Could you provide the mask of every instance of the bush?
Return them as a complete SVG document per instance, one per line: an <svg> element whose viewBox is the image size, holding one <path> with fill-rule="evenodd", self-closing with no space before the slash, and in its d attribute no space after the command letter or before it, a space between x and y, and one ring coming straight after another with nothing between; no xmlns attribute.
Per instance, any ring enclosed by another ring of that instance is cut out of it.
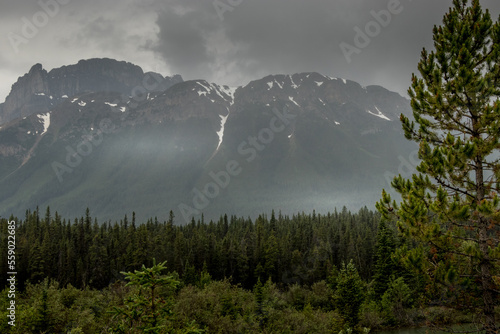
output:
<svg viewBox="0 0 500 334"><path fill-rule="evenodd" d="M285 294L285 299L287 302L287 304L291 306L297 310L302 310L305 306L310 298L311 293L308 289L303 287L298 284L293 284L295 285L290 286L288 290Z"/></svg>
<svg viewBox="0 0 500 334"><path fill-rule="evenodd" d="M425 310L425 314L428 321L433 324L449 324L452 322L453 316L453 310L445 307L437 306L439 307L430 307Z"/></svg>
<svg viewBox="0 0 500 334"><path fill-rule="evenodd" d="M372 330L378 329L382 328L384 321L383 315L379 312L379 308L374 300L369 302L366 302L362 305L361 310L360 323L358 324L362 327L366 327Z"/></svg>
<svg viewBox="0 0 500 334"><path fill-rule="evenodd" d="M382 307L386 314L386 318L388 322L400 325L409 325L409 319L406 310L413 304L412 296L412 292L402 277L390 281L388 288L384 294L383 294L381 303Z"/></svg>
<svg viewBox="0 0 500 334"><path fill-rule="evenodd" d="M211 333L216 333L221 332L225 333L258 332L258 324L255 314L255 309L256 305L252 293L232 285L227 281L213 281L209 283L202 289L192 286L185 287L179 292L173 309L175 316L176 324L186 324L193 320L202 328Z"/></svg>
<svg viewBox="0 0 500 334"><path fill-rule="evenodd" d="M4 326L3 320L8 318L3 315L0 324L0 333L21 333L25 334L45 332L50 333L97 333L106 327L108 315L104 312L107 305L103 291L79 290L69 285L67 288L60 288L58 282L46 280L36 285L28 284L23 294L16 294L16 327ZM0 299L3 303L4 297L3 291ZM1 310L0 315L4 314Z"/></svg>
<svg viewBox="0 0 500 334"><path fill-rule="evenodd" d="M318 308L327 311L332 310L331 300L332 296L332 292L325 280L314 283L311 288L311 292L309 295L308 302L312 307L316 309Z"/></svg>

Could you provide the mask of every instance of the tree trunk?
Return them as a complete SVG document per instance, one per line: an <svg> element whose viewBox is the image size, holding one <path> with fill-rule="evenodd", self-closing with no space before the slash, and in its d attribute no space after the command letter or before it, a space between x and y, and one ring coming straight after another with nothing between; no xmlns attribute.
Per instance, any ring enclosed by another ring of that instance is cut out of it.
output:
<svg viewBox="0 0 500 334"><path fill-rule="evenodd" d="M484 328L487 334L496 334L497 330L495 322L494 306L495 306L493 286L493 282L491 272L492 266L489 255L488 238L488 220L483 217L480 217L479 222L479 249L482 257L480 264L481 285L483 304ZM485 195L484 174L482 160L479 156L476 159L476 195L477 205L480 205Z"/></svg>
<svg viewBox="0 0 500 334"><path fill-rule="evenodd" d="M481 226L479 234L480 251L483 256L480 266L481 274L483 305L483 312L485 317L484 322L484 328L487 334L492 334L497 333L497 328L495 322L494 306L495 306L493 286L493 282L491 272L492 266L489 257L489 251L487 241L488 237L487 232L487 221L481 221Z"/></svg>

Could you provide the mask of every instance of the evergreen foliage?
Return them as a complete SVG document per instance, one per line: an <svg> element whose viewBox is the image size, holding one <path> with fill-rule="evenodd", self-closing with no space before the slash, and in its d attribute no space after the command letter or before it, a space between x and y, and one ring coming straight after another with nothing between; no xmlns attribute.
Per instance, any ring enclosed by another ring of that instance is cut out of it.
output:
<svg viewBox="0 0 500 334"><path fill-rule="evenodd" d="M168 322L171 311L167 302L163 296L159 295L159 288L175 289L180 283L171 276L162 276L160 273L166 269L165 262L157 264L153 258L153 267L147 268L143 265L141 270L125 273L125 279L129 281L126 286L138 286L138 293L127 299L123 307L114 307L115 316L124 319L117 327L112 330L116 333L134 333L139 330L149 333L165 333L168 326Z"/></svg>
<svg viewBox="0 0 500 334"><path fill-rule="evenodd" d="M364 292L364 285L359 275L357 270L352 261L347 264L343 263L338 275L333 286L335 306L337 307L339 313L343 318L348 328L353 329L358 325L360 318L360 309L365 297Z"/></svg>
<svg viewBox="0 0 500 334"><path fill-rule="evenodd" d="M420 143L418 173L408 180L400 176L395 178L392 185L401 196L402 202L398 204L384 191L377 207L385 219L395 218L402 233L421 242L421 247L412 250L406 255L409 265L414 267L421 275L428 275L429 289L433 290L435 302L441 304L481 310L482 319L486 333L496 333L498 328L495 322L494 309L498 304L498 276L500 253L499 239L500 225L500 202L499 193L500 162L499 158L500 118L500 23L492 21L488 10L483 11L478 0L453 0L453 6L444 17L442 25L433 28L434 51L423 50L418 67L421 77L413 76L409 91L414 118L414 122L402 115L401 120L406 138Z"/></svg>
<svg viewBox="0 0 500 334"><path fill-rule="evenodd" d="M423 325L427 318L425 309L413 309L415 300L429 300L435 292L422 290L417 282L430 283L421 274L410 280L400 278L391 280L383 296L376 301L365 297L375 295L364 291L371 289L370 281L374 279L374 254L384 238L376 238L376 230L381 237L387 226L379 225L379 215L362 208L356 215L344 210L327 215L299 214L291 217L276 215L273 225L264 214L255 221L233 217L223 217L217 222L194 221L186 226L175 226L173 217L161 224L156 218L143 223L125 218L117 223L105 222L100 224L86 212L85 216L72 220L63 219L57 212L40 217L39 210L26 213L26 220L17 220L16 240L17 244L18 291L16 295L16 328L7 324L8 288L4 288L0 296L0 333L119 333L136 332L167 333L262 333L336 333L349 330L360 332L363 327L379 329L384 326ZM451 319L471 321L467 314L455 314L439 309L432 309L428 312L430 320L445 321ZM406 251L400 246L390 257L398 260L419 262L410 243L404 243ZM0 219L0 248L5 246L7 220ZM398 236L393 236L395 244L402 244ZM37 272L36 281L31 281L34 268ZM35 256L35 251L51 256Z"/></svg>
<svg viewBox="0 0 500 334"><path fill-rule="evenodd" d="M388 287L390 280L396 273L396 266L395 261L392 257L396 247L392 231L387 226L386 221L381 221L379 224L377 236L377 242L375 246L375 251L374 255L375 257L374 274L373 278L374 282L373 286L375 294L378 299L381 299Z"/></svg>
<svg viewBox="0 0 500 334"><path fill-rule="evenodd" d="M182 226L175 225L173 214L164 223L152 218L144 223L130 222L126 216L119 222L99 222L87 211L85 216L73 220L63 219L57 213L40 217L37 211L27 211L25 220L17 220L16 243L18 281L20 290L24 289L26 282L37 283L47 278L56 280L64 286L70 284L77 288L92 288L101 289L124 278L123 273L141 269L143 265L148 268L153 266L153 256L162 263L166 261L168 270L179 274L183 283L192 284L198 283L203 271L205 281L227 279L248 289L252 289L259 277L263 283L270 278L282 287L297 283L311 285L315 282L325 279L333 267L354 259L361 276L365 279L371 278L373 268L373 253L379 214L364 208L354 215L346 210L325 215L313 215L276 216L272 224L264 214L255 220L224 216L217 222L195 222ZM2 218L0 226L1 247L6 247L7 221ZM7 260L4 256L0 261L1 268L6 268ZM0 288L6 287L7 280L1 280Z"/></svg>

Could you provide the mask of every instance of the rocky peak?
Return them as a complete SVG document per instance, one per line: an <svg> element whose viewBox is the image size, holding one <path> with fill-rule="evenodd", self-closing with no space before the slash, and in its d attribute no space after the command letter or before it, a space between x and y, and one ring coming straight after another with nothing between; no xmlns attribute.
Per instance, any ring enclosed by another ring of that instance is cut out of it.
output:
<svg viewBox="0 0 500 334"><path fill-rule="evenodd" d="M37 64L32 67L28 73L18 79L18 81L13 85L10 93L6 99L3 107L2 114L0 114L0 124L11 120L18 117L23 117L38 111L47 111L47 100L41 97L49 93L49 84L47 78L47 71L43 69L42 64Z"/></svg>
<svg viewBox="0 0 500 334"><path fill-rule="evenodd" d="M51 83L51 90L55 96L60 96L65 95L72 96L79 94L101 91L113 91L125 94L130 94L132 88L140 84L144 74L143 70L138 66L125 62L121 62L109 59L92 59L88 60L81 60L75 65L64 66L60 68L54 69L48 73Z"/></svg>
<svg viewBox="0 0 500 334"><path fill-rule="evenodd" d="M70 97L95 92L117 92L126 96L148 92L161 92L184 80L179 74L173 77L164 77L160 74L152 72L144 73L141 67L127 62L104 58L98 59L80 60L77 64L60 67L48 72L39 64L34 65L27 74L17 80L0 111L0 125L17 118L28 116L36 112L44 112L64 101L63 97Z"/></svg>

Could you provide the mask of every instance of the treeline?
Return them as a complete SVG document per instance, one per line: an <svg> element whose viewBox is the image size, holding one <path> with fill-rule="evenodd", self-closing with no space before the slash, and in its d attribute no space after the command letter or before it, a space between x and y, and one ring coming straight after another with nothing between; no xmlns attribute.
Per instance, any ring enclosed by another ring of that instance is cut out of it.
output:
<svg viewBox="0 0 500 334"><path fill-rule="evenodd" d="M171 213L169 220L161 222L156 219L151 219L145 222L137 222L134 214L117 222L101 222L92 217L89 210L79 219L67 220L47 209L43 215L37 210L27 212L24 220L17 220L16 239L16 269L20 289L24 288L25 282L37 283L46 278L55 280L63 286L70 284L77 288L92 288L101 289L118 280L123 279L121 272L139 269L142 265L151 266L154 257L159 262L167 261L167 270L177 272L185 283L194 283L204 269L214 280L228 279L234 284L240 284L243 288L252 289L259 278L263 281L270 279L282 287L296 283L308 285L326 279L333 268L352 260L364 280L369 280L373 276L374 262L374 250L380 215L365 208L354 214L345 209L324 215L314 213L285 216L273 212L268 216L262 215L255 219L222 216L218 221L205 222L203 218L186 225L176 225L175 217ZM1 224L0 254L7 254L7 222L4 218ZM0 271L4 274L8 271L6 257L2 256ZM5 287L6 280L2 279L0 287Z"/></svg>
<svg viewBox="0 0 500 334"><path fill-rule="evenodd" d="M355 214L345 209L324 215L314 213L285 216L274 212L254 219L222 216L219 220L206 222L203 218L186 225L177 225L173 214L163 223L155 219L137 223L134 214L117 222L100 222L91 216L89 209L80 219L66 220L48 208L42 216L38 210L26 212L25 219L0 219L0 253L7 254L8 221L16 221L16 327L8 323L9 290L3 278L0 299L0 332L19 333L270 333L313 333L366 332L371 329L474 321L474 305L459 298L460 291L422 273L422 257L409 256L408 250L416 246L395 231L395 225L381 221L379 214L364 208ZM4 276L8 271L6 256L1 256L0 269ZM438 306L452 303L453 309Z"/></svg>

